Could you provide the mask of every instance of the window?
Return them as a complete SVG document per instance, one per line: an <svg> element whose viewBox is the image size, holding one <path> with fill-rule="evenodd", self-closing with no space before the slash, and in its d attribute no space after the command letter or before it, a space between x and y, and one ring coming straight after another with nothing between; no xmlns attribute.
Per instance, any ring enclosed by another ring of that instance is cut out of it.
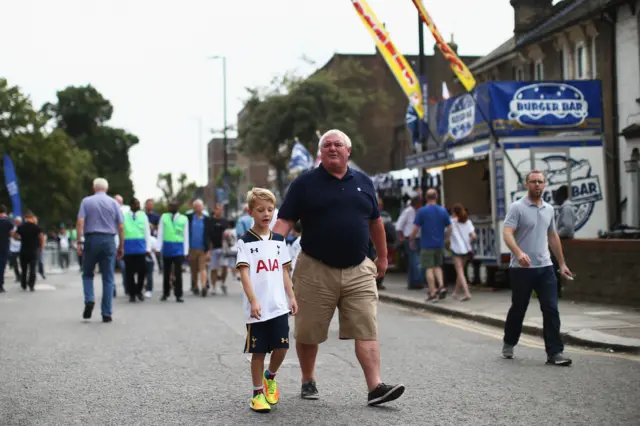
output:
<svg viewBox="0 0 640 426"><path fill-rule="evenodd" d="M524 71L523 67L519 66L521 67L516 67L514 73L514 79L517 81L523 81L524 79Z"/></svg>
<svg viewBox="0 0 640 426"><path fill-rule="evenodd" d="M584 42L579 42L575 48L575 79L586 79L590 77L587 74L587 54L585 44Z"/></svg>
<svg viewBox="0 0 640 426"><path fill-rule="evenodd" d="M597 44L596 40L596 37L594 36L591 40L591 50L590 54L591 72L591 78L596 80L597 76L597 72L596 51Z"/></svg>
<svg viewBox="0 0 640 426"><path fill-rule="evenodd" d="M539 59L535 62L534 67L534 79L538 81L544 80L544 70L543 63L542 59Z"/></svg>

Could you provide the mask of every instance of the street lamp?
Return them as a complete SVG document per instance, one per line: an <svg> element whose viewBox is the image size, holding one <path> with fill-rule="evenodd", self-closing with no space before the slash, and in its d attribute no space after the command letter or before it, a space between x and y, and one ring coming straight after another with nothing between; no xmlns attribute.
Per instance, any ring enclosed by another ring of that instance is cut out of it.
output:
<svg viewBox="0 0 640 426"><path fill-rule="evenodd" d="M226 56L220 55L210 56L210 59L221 59L223 67L223 138L223 186L225 191L225 195L228 197L229 188L228 187L228 141L227 132L228 128L227 119L227 93L226 70ZM224 203L225 216L228 216L228 203Z"/></svg>

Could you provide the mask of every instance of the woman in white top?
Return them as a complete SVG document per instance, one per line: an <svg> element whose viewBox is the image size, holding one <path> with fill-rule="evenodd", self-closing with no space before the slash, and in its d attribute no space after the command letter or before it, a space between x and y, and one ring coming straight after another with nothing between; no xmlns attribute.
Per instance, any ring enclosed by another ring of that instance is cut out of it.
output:
<svg viewBox="0 0 640 426"><path fill-rule="evenodd" d="M451 219L452 221L452 228L450 240L450 247L457 276L453 297L457 299L460 289L464 294L460 301L468 301L471 297L464 270L465 262L472 254L472 243L476 238L472 221L468 218L466 210L460 203L453 206Z"/></svg>

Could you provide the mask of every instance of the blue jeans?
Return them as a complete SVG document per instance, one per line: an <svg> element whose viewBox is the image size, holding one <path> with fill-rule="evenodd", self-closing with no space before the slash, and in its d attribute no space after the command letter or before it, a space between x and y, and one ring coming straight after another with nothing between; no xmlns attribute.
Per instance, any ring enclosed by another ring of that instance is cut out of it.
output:
<svg viewBox="0 0 640 426"><path fill-rule="evenodd" d="M152 261L148 261L147 259L146 263L147 269L147 283L146 290L149 291L153 291L153 282L154 262Z"/></svg>
<svg viewBox="0 0 640 426"><path fill-rule="evenodd" d="M557 282L553 266L538 268L510 268L509 272L512 292L512 304L509 310L505 324L504 343L515 346L518 342L522 331L522 326L533 289L536 291L543 317L543 334L546 352L549 357L562 352L564 348L560 333L560 320L558 308Z"/></svg>
<svg viewBox="0 0 640 426"><path fill-rule="evenodd" d="M114 266L116 258L116 249L114 236L107 234L87 234L85 238L83 253L83 272L82 276L83 280L84 297L85 303L90 302L95 302L94 289L94 270L97 263L101 271L103 288L101 309L102 311L102 316L112 316L112 302L114 286Z"/></svg>
<svg viewBox="0 0 640 426"><path fill-rule="evenodd" d="M406 239L404 244L408 260L408 287L412 288L424 286L426 278L425 271L420 267L419 256L420 239L414 239L414 245L415 249L411 250L409 239Z"/></svg>

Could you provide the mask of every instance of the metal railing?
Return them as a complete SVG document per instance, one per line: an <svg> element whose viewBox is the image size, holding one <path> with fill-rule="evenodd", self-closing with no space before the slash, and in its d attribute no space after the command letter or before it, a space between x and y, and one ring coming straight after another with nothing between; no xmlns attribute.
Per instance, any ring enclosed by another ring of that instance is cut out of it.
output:
<svg viewBox="0 0 640 426"><path fill-rule="evenodd" d="M77 271L80 269L78 261L78 257L75 249L70 248L68 252L68 262L63 262L67 257L67 255L62 254L59 249L57 243L47 243L41 256L41 260L43 264L45 274L59 274L67 271L68 270Z"/></svg>

